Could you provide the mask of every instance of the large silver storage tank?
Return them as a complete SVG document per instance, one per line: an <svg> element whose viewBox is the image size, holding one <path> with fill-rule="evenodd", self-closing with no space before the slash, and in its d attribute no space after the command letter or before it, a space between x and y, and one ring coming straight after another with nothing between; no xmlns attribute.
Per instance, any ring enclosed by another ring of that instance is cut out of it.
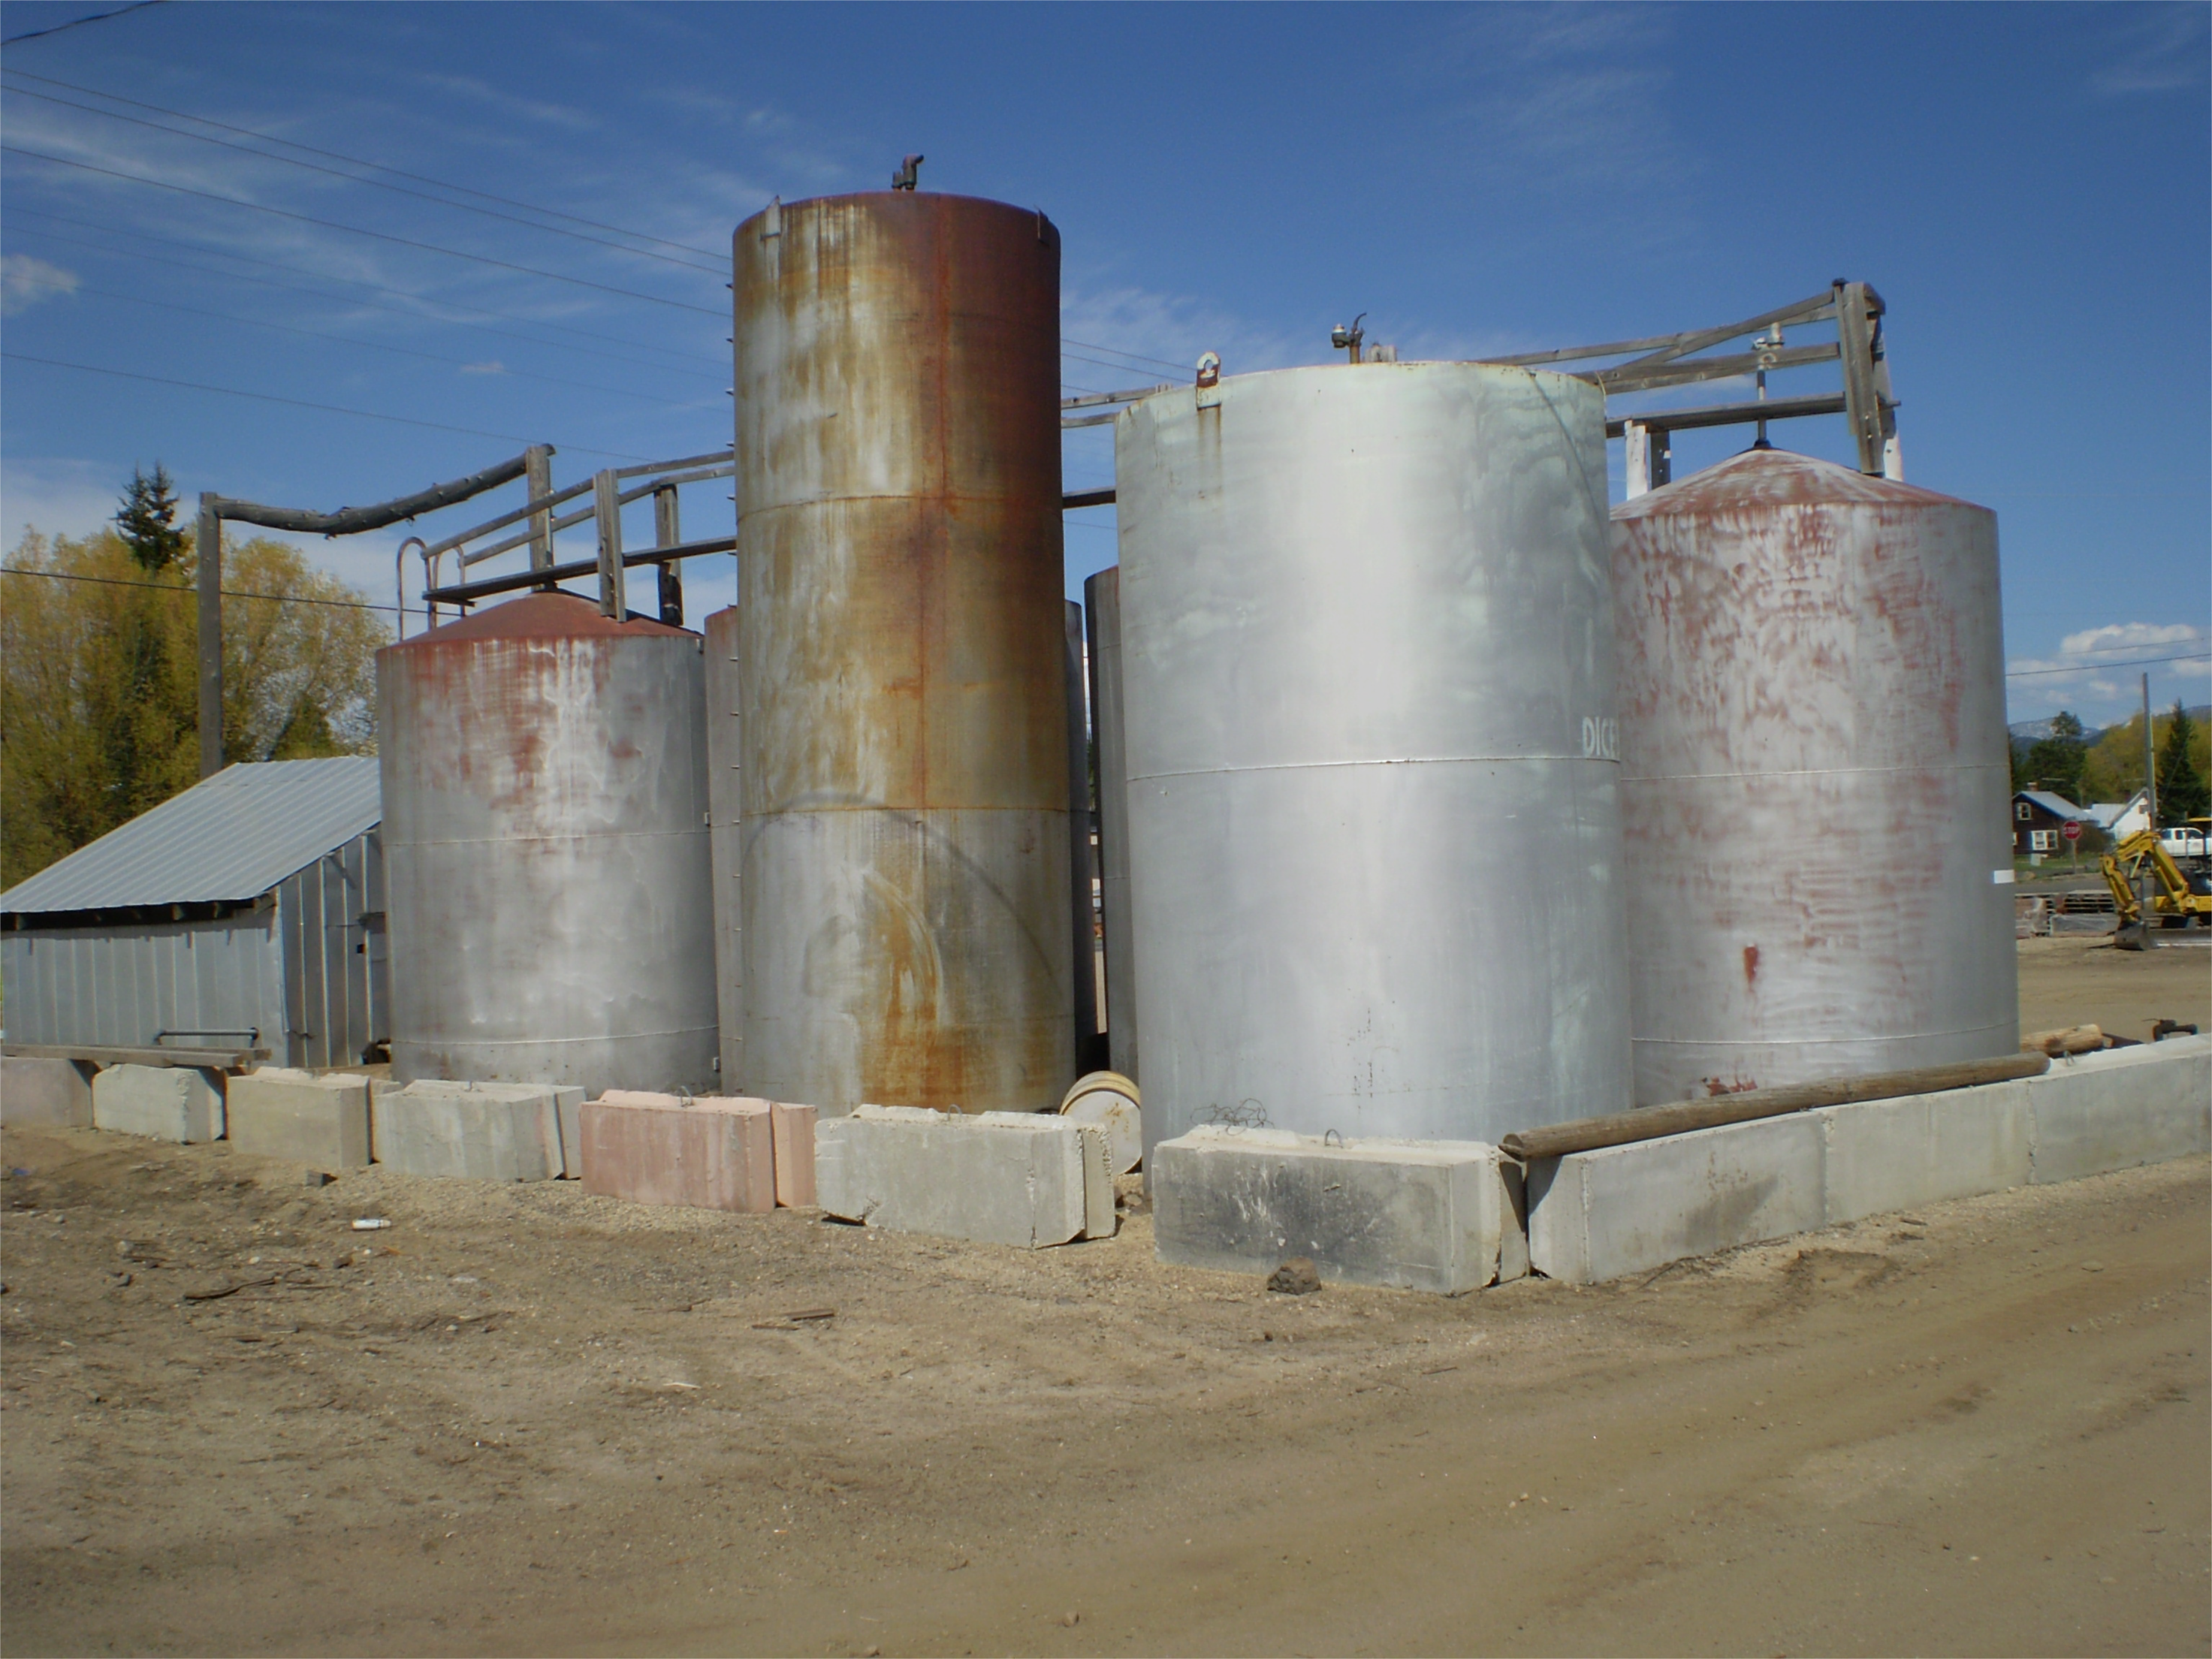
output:
<svg viewBox="0 0 2212 1659"><path fill-rule="evenodd" d="M1139 1085L1133 945L1129 911L1129 861L1118 567L1111 567L1085 580L1085 604L1091 702L1097 757L1099 891L1106 976L1106 1013L1110 1068Z"/></svg>
<svg viewBox="0 0 2212 1659"><path fill-rule="evenodd" d="M839 1111L865 1102L979 1110L1054 1108L1074 1074L1058 362L1059 234L1041 212L969 198L891 191L774 206L738 228L733 247L743 747L743 955L745 1085L756 1093Z"/></svg>
<svg viewBox="0 0 2212 1659"><path fill-rule="evenodd" d="M738 677L738 607L733 605L708 616L703 626L710 827L720 1084L725 1093L743 1094L744 1076L741 927L741 712Z"/></svg>
<svg viewBox="0 0 2212 1659"><path fill-rule="evenodd" d="M392 1055L394 1077L552 1082L604 1089L711 1088L717 1044L701 638L641 617L617 623L586 599L553 592L512 600L379 653L379 726L392 991Z"/></svg>
<svg viewBox="0 0 2212 1659"><path fill-rule="evenodd" d="M1615 573L1638 1104L2013 1053L2018 1036L2002 647L1995 517L1988 509L1799 454L1755 449L1616 508Z"/></svg>
<svg viewBox="0 0 2212 1659"><path fill-rule="evenodd" d="M1629 1055L1601 395L1586 382L1514 368L1422 362L1262 373L1149 398L1116 422L1121 642L1130 864L1146 1146L1208 1120L1362 1135L1476 1139L1627 1106Z"/></svg>

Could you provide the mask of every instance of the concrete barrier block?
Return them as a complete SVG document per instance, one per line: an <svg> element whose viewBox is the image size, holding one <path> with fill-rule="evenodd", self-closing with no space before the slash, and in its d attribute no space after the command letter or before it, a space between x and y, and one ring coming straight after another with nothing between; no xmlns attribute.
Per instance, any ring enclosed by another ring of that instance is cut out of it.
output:
<svg viewBox="0 0 2212 1659"><path fill-rule="evenodd" d="M1825 1219L1832 1225L1946 1200L2002 1190L2030 1181L2031 1125L2027 1085L2014 1081L1931 1094L1848 1104L1812 1112L1825 1131Z"/></svg>
<svg viewBox="0 0 2212 1659"><path fill-rule="evenodd" d="M1536 1162L1528 1171L1529 1256L1534 1270L1567 1283L1595 1283L1684 1259L1825 1225L1824 1127L1810 1114L1801 1114L1698 1131Z"/></svg>
<svg viewBox="0 0 2212 1659"><path fill-rule="evenodd" d="M2032 1179L2038 1183L2063 1181L2212 1150L2212 1037L2197 1036L2057 1060L2048 1073L2026 1082L2033 1133Z"/></svg>
<svg viewBox="0 0 2212 1659"><path fill-rule="evenodd" d="M1080 1127L1053 1115L1001 1112L968 1116L918 1109L863 1105L848 1116L818 1121L815 1138L817 1201L830 1215L888 1229L1033 1248L1068 1243L1102 1225L1093 1181L1103 1181L1103 1230L1110 1231L1113 1200L1102 1136L1092 1148Z"/></svg>
<svg viewBox="0 0 2212 1659"><path fill-rule="evenodd" d="M1492 1146L1474 1142L1364 1139L1339 1144L1286 1131L1204 1126L1155 1146L1148 1156L1157 1254L1164 1261L1230 1272L1267 1274L1288 1257L1310 1257L1322 1279L1456 1294L1525 1273L1528 1257L1514 1196L1519 1170Z"/></svg>
<svg viewBox="0 0 2212 1659"><path fill-rule="evenodd" d="M228 1080L225 1112L228 1139L239 1151L307 1164L326 1172L364 1167L370 1162L370 1115L368 1080L358 1076L315 1073L290 1068L265 1067Z"/></svg>
<svg viewBox="0 0 2212 1659"><path fill-rule="evenodd" d="M398 1172L428 1176L508 1182L555 1179L563 1173L558 1091L548 1085L419 1080L398 1090L379 1091L373 1103L371 1128L374 1159Z"/></svg>
<svg viewBox="0 0 2212 1659"><path fill-rule="evenodd" d="M635 1202L763 1213L775 1207L770 1106L765 1101L713 1097L690 1098L637 1091L610 1091L599 1100L583 1103L580 1113L582 1177L587 1191Z"/></svg>
<svg viewBox="0 0 2212 1659"><path fill-rule="evenodd" d="M817 1201L815 1164L815 1133L818 1110L815 1106L774 1103L771 1107L776 1204L784 1207L811 1207Z"/></svg>
<svg viewBox="0 0 2212 1659"><path fill-rule="evenodd" d="M13 1127L91 1127L94 1122L91 1083L93 1067L86 1063L63 1059L0 1056L0 1123Z"/></svg>
<svg viewBox="0 0 2212 1659"><path fill-rule="evenodd" d="M94 1127L187 1144L220 1139L226 1132L222 1074L198 1068L125 1065L104 1067L91 1082Z"/></svg>

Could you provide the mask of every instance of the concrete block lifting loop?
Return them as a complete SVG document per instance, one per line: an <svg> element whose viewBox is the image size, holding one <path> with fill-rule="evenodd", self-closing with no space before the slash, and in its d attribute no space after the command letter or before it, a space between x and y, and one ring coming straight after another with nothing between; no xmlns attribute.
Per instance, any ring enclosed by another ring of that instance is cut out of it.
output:
<svg viewBox="0 0 2212 1659"><path fill-rule="evenodd" d="M1339 1131L1332 1127L1325 1131L1322 1139L1324 1146L1333 1146L1340 1148L1346 1145L1345 1139Z"/></svg>

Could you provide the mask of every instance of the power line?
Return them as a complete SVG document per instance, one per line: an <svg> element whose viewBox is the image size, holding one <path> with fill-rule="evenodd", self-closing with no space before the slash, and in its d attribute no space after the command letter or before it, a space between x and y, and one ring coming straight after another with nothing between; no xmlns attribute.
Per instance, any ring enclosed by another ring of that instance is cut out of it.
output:
<svg viewBox="0 0 2212 1659"><path fill-rule="evenodd" d="M196 590L180 585L4 567L0 567L0 575L14 575L157 590L191 598ZM402 608L362 601L325 599L307 596L250 592L234 590L220 590L222 597L395 612Z"/></svg>
<svg viewBox="0 0 2212 1659"><path fill-rule="evenodd" d="M389 234L335 222L129 173L64 158L18 146L0 144L0 151L246 210L477 263L525 275L556 281L618 296L716 317L724 314L717 309L595 282Z"/></svg>
<svg viewBox="0 0 2212 1659"><path fill-rule="evenodd" d="M541 441L540 438L473 428L368 410L325 404L279 396L41 357L10 351L0 351L0 358L205 392L210 392L313 410L412 426L453 434L488 438L527 445ZM561 447L576 453L636 461L648 461L650 457L564 443Z"/></svg>
<svg viewBox="0 0 2212 1659"><path fill-rule="evenodd" d="M2112 668L2154 665L2212 659L2212 652L2200 651L2168 656L2142 658L2114 662L2092 662L2065 667L2008 672L2004 678L2008 679L2054 675L2076 675L2098 672Z"/></svg>
<svg viewBox="0 0 2212 1659"><path fill-rule="evenodd" d="M347 337L258 319L241 317L170 302L149 300L97 288L76 286L46 279L31 278L38 285L223 321L414 357L495 376L526 378L550 384L643 399L672 410L691 407L643 392L520 370L508 370L502 364L483 368L465 360L354 337Z"/></svg>
<svg viewBox="0 0 2212 1659"><path fill-rule="evenodd" d="M507 198L278 137L79 85L9 68L6 74L118 103L167 115L337 161L344 161L443 189L668 247L719 259L720 250L703 249L530 203Z"/></svg>
<svg viewBox="0 0 2212 1659"><path fill-rule="evenodd" d="M1133 363L1161 368L1179 374L1190 372L1190 365L1129 352L1109 346L1062 337L1062 345L1079 347L1085 350L1105 352L1116 356L1130 359ZM1103 362L1099 366L1122 368L1129 366L1121 363ZM1071 356L1076 355L1063 349L1061 356Z"/></svg>
<svg viewBox="0 0 2212 1659"><path fill-rule="evenodd" d="M166 237L19 206L9 209L9 218L33 216L100 231L167 247L179 247L268 269L312 277L318 281L419 301L422 305L528 324L550 331L673 356L690 356L678 350L591 331L585 331L441 299L430 299L386 286L320 273L299 267ZM632 359L468 322L408 308L329 294L326 290L278 283L235 271L170 258L169 263L181 269L196 270L231 280L247 282L331 299L342 304L369 307L416 320L470 328L532 344L607 358L611 361L630 362ZM143 255L48 232L33 233L57 241L130 258ZM712 372L662 365L662 371L686 373L720 382L727 380L726 371Z"/></svg>
<svg viewBox="0 0 2212 1659"><path fill-rule="evenodd" d="M27 32L0 40L0 46L10 46L57 33L88 24L120 16L163 3L163 0L133 0L133 3L107 12L84 16L45 28Z"/></svg>
<svg viewBox="0 0 2212 1659"><path fill-rule="evenodd" d="M527 219L349 173L337 168L254 149L250 146L20 88L6 88L17 96L36 99L114 121L136 125L149 130L227 149L268 161L320 173L422 201L427 201L539 231L713 275L723 275L723 267L699 264Z"/></svg>

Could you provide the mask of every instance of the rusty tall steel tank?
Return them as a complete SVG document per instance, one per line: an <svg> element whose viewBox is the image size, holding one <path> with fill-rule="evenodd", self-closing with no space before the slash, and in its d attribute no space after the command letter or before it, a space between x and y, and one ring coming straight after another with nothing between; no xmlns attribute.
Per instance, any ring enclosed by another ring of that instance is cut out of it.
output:
<svg viewBox="0 0 2212 1659"><path fill-rule="evenodd" d="M1798 454L1756 449L1615 508L1615 561L1638 1103L2013 1053L2018 1036L2008 805L2010 787L1995 516L1988 509Z"/></svg>
<svg viewBox="0 0 2212 1659"><path fill-rule="evenodd" d="M1371 1136L1496 1141L1509 1132L1627 1107L1629 1046L1601 393L1566 376L1471 363L1382 363L1261 373L1149 397L1116 421L1121 666L1146 1144L1209 1121Z"/></svg>
<svg viewBox="0 0 2212 1659"><path fill-rule="evenodd" d="M743 956L745 1086L753 1092L840 1111L865 1102L979 1110L1053 1108L1074 1075L1058 371L1059 234L1041 212L964 198L892 191L774 206L738 228L733 245L743 750Z"/></svg>
<svg viewBox="0 0 2212 1659"><path fill-rule="evenodd" d="M641 617L617 623L586 600L557 592L516 599L382 650L378 658L380 745L392 993L393 1075L580 1085L589 1090L713 1086L716 1041L701 638Z"/></svg>

